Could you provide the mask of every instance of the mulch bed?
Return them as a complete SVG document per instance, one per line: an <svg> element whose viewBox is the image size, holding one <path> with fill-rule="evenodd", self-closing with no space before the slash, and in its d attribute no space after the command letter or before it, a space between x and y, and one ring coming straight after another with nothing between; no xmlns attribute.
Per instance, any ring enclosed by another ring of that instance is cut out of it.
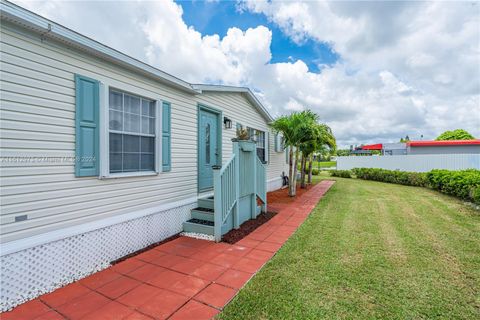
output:
<svg viewBox="0 0 480 320"><path fill-rule="evenodd" d="M267 195L268 203L273 205L281 203L284 204L288 203L292 203L298 198L315 186L316 184L320 182L321 181L314 181L313 183L306 186L306 188L301 189L300 184L297 184L296 193L296 197L290 197L288 194L288 187L271 192L270 191Z"/></svg>
<svg viewBox="0 0 480 320"><path fill-rule="evenodd" d="M252 219L245 222L241 225L239 229L233 229L227 233L222 237L222 241L230 244L234 244L240 240L268 221L275 216L278 212L270 211L265 212L267 213L262 213L258 215L256 219Z"/></svg>

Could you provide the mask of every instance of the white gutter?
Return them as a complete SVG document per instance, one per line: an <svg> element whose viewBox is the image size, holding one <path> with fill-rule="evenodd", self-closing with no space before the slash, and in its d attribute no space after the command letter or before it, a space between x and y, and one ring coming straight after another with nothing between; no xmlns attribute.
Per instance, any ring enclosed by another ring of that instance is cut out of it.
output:
<svg viewBox="0 0 480 320"><path fill-rule="evenodd" d="M89 38L23 8L9 2L1 0L0 7L0 14L2 19L27 28L37 32L41 34L43 38L49 38L61 41L70 45L121 65L154 78L164 83L177 88L194 94L200 92L193 88L191 84L131 57Z"/></svg>

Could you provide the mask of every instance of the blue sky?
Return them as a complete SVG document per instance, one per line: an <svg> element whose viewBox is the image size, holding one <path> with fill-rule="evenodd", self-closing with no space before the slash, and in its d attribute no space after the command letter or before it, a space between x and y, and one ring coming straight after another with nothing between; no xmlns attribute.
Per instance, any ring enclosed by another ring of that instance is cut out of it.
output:
<svg viewBox="0 0 480 320"><path fill-rule="evenodd" d="M328 44L308 39L301 44L297 44L284 34L280 28L275 24L269 21L265 15L250 12L245 10L241 11L237 9L237 3L234 1L218 1L207 2L195 1L177 1L175 2L183 7L183 19L186 24L193 27L198 31L205 35L210 35L217 34L221 37L225 36L229 28L234 27L244 30L262 25L271 30L272 34L271 50L272 56L272 63L283 62L294 62L300 59L307 64L310 72L320 72L319 65L332 65L339 59L339 55L332 50Z"/></svg>

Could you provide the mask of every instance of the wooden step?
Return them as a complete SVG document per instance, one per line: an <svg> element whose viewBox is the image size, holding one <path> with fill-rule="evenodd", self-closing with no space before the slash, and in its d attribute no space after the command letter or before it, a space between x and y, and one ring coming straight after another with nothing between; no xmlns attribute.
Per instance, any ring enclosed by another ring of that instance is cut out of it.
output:
<svg viewBox="0 0 480 320"><path fill-rule="evenodd" d="M213 209L198 207L199 208L192 209L191 212L191 216L193 219L197 219L209 221L213 222L214 220L214 213Z"/></svg>
<svg viewBox="0 0 480 320"><path fill-rule="evenodd" d="M200 234L214 235L214 227L212 222L204 220L196 219L192 219L188 221L183 223L183 229L185 232L202 233Z"/></svg>
<svg viewBox="0 0 480 320"><path fill-rule="evenodd" d="M200 207L214 210L214 199L212 195L211 197L198 199L198 207Z"/></svg>

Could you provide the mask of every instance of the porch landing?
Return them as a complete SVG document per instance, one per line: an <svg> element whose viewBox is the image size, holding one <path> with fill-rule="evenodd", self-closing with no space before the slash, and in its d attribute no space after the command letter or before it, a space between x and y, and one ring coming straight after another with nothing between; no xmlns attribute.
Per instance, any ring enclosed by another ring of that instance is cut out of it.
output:
<svg viewBox="0 0 480 320"><path fill-rule="evenodd" d="M116 319L209 319L216 315L237 293L254 274L273 256L304 221L318 202L335 181L322 181L288 204L282 201L274 192L269 195L269 207L281 209L276 216L234 245L182 237L156 247L88 277L21 305L10 311L0 315L2 320L15 319Z"/></svg>

